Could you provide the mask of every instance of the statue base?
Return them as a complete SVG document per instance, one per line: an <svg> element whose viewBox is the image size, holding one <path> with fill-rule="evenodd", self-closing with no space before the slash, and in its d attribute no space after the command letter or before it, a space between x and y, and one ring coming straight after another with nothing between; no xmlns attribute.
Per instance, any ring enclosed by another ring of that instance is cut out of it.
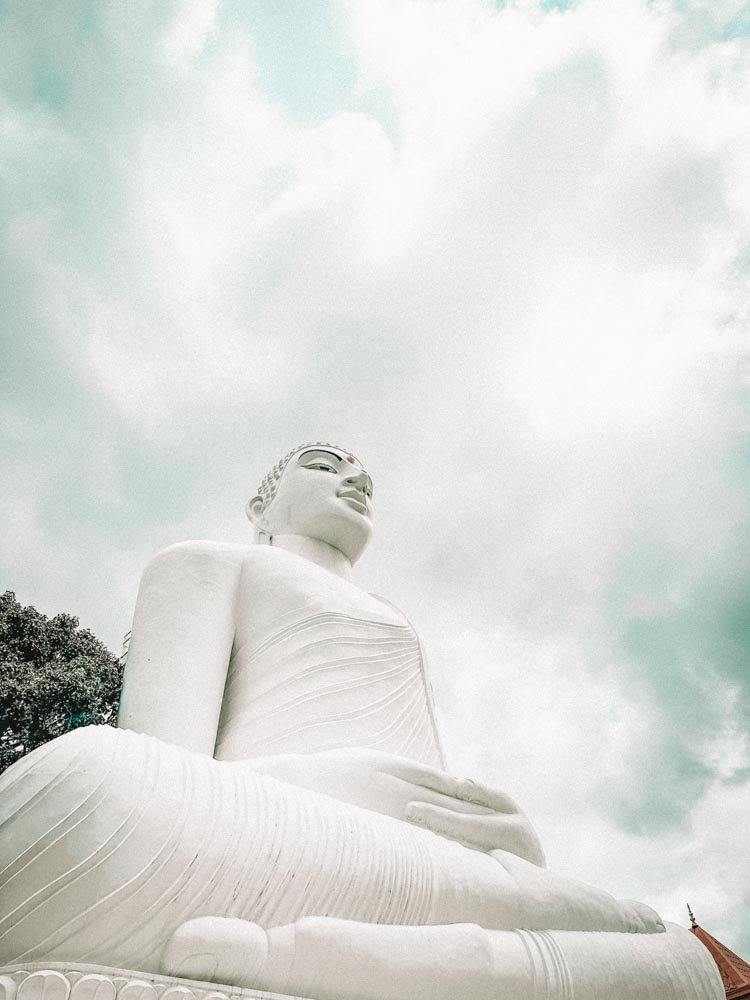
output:
<svg viewBox="0 0 750 1000"><path fill-rule="evenodd" d="M36 962L0 968L0 1000L310 1000L303 997L294 997L265 991L213 984L142 972L75 963Z"/></svg>

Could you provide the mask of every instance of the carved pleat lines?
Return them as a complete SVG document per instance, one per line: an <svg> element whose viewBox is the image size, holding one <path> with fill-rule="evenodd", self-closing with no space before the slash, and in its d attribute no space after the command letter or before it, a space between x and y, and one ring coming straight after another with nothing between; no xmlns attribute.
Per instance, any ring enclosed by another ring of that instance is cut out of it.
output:
<svg viewBox="0 0 750 1000"><path fill-rule="evenodd" d="M127 731L92 726L61 738L25 762L24 781L15 781L12 768L1 784L4 818L0 851L0 962L72 960L155 971L165 939L183 921L199 915L233 916L273 926L313 914L384 923L422 923L429 919L436 881L424 830L256 775L240 763L215 761ZM23 863L3 865L3 859L19 856ZM35 788L31 796L22 788L27 781Z"/></svg>
<svg viewBox="0 0 750 1000"><path fill-rule="evenodd" d="M411 626L327 612L287 620L268 639L253 648L244 646L234 652L228 678L216 752L219 758L236 760L258 755L288 752L306 753L343 747L369 747L416 758L437 765L440 757L428 704L418 641Z"/></svg>

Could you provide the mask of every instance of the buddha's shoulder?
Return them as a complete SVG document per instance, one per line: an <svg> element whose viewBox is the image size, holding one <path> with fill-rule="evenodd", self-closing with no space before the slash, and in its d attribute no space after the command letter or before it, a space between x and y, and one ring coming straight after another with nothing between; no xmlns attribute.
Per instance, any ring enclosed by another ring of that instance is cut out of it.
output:
<svg viewBox="0 0 750 1000"><path fill-rule="evenodd" d="M177 578L187 580L198 578L209 579L219 582L223 579L238 579L242 572L246 560L252 557L252 546L206 540L189 540L173 544L159 551L146 565L143 575L144 582L151 581L155 583L163 581L169 582Z"/></svg>
<svg viewBox="0 0 750 1000"><path fill-rule="evenodd" d="M265 546L220 542L208 540L189 540L173 544L158 552L151 560L146 568L146 572L168 571L172 569L197 570L202 568L214 571L236 574L248 569L263 569L279 560L279 552Z"/></svg>

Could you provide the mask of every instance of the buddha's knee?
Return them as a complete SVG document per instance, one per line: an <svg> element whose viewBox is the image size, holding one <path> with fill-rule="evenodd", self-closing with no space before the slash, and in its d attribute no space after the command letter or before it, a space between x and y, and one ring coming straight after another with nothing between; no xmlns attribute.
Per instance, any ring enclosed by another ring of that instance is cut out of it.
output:
<svg viewBox="0 0 750 1000"><path fill-rule="evenodd" d="M36 842L48 832L61 828L74 813L91 811L113 783L123 780L128 747L123 737L131 736L107 726L90 726L74 730L38 748L16 763L0 777L0 825L3 856L12 860L25 850L24 841Z"/></svg>
<svg viewBox="0 0 750 1000"><path fill-rule="evenodd" d="M0 779L0 786L5 794L20 783L27 785L32 782L37 789L40 782L49 781L71 773L90 774L93 778L111 757L121 734L110 726L88 726L75 729L37 748L10 767Z"/></svg>

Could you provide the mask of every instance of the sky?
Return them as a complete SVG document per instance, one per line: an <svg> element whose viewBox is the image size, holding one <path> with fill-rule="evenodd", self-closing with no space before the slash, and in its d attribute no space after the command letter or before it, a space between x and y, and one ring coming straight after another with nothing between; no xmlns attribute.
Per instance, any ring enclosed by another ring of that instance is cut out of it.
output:
<svg viewBox="0 0 750 1000"><path fill-rule="evenodd" d="M47 614L71 612L117 653L129 625L142 567L161 548L188 537L250 543L243 504L275 461L301 442L325 440L355 451L375 480L376 538L356 570L356 582L401 606L424 640L451 771L493 783L519 800L538 830L552 868L656 907L665 918L687 925L686 901L706 929L750 961L750 336L750 6L737 0L289 0L282 4L254 0L0 0L1 335L0 585Z"/></svg>

